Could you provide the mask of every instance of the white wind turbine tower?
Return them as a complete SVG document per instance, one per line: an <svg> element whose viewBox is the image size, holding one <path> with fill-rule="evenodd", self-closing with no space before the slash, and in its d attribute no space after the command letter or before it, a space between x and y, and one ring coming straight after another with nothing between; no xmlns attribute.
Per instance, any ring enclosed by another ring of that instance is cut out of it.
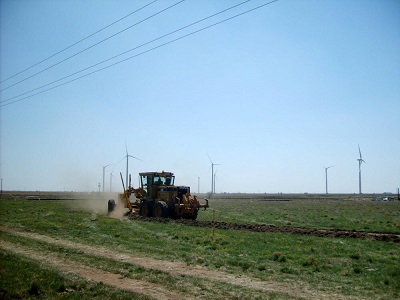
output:
<svg viewBox="0 0 400 300"><path fill-rule="evenodd" d="M361 149L360 151L360 147L358 144L359 154L360 158L358 159L357 159L359 163L359 194L362 194L361 183L361 165L362 163L366 163L362 158Z"/></svg>
<svg viewBox="0 0 400 300"><path fill-rule="evenodd" d="M212 169L211 176L212 179L211 184L211 192L212 194L215 193L214 175L214 166L217 165L222 165L220 164L213 163L213 162L208 154L207 155L211 163L211 171Z"/></svg>
<svg viewBox="0 0 400 300"><path fill-rule="evenodd" d="M112 184L113 172L111 172L110 175L110 194L112 191Z"/></svg>
<svg viewBox="0 0 400 300"><path fill-rule="evenodd" d="M105 179L105 168L111 165L112 164L109 164L101 167L103 167L103 180L102 191L104 194Z"/></svg>
<svg viewBox="0 0 400 300"><path fill-rule="evenodd" d="M125 185L127 188L129 184L128 179L128 173L129 173L128 169L128 165L129 157L142 161L142 160L138 158L128 154L128 150L126 145L126 157L125 155L126 159L126 180Z"/></svg>
<svg viewBox="0 0 400 300"><path fill-rule="evenodd" d="M325 170L325 174L326 188L326 194L328 194L328 181L327 177L328 179L327 174L327 170L332 167L334 166L332 165L333 166L325 167L324 166Z"/></svg>
<svg viewBox="0 0 400 300"><path fill-rule="evenodd" d="M214 176L214 181L213 185L214 183L213 188L215 194L215 190L216 180L217 176L216 175L217 171L215 171Z"/></svg>

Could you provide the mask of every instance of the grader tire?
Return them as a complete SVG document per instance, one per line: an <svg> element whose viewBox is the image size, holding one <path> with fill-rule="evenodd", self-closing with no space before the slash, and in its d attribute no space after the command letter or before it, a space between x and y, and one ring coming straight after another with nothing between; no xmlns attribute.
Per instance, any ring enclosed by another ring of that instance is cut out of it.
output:
<svg viewBox="0 0 400 300"><path fill-rule="evenodd" d="M169 208L167 204L164 201L160 201L156 203L154 207L154 211L153 215L158 218L168 218L169 216Z"/></svg>
<svg viewBox="0 0 400 300"><path fill-rule="evenodd" d="M144 217L152 217L153 215L153 205L152 203L148 201L145 201L141 203L139 207L139 214Z"/></svg>
<svg viewBox="0 0 400 300"><path fill-rule="evenodd" d="M194 215L191 215L190 219L195 220L197 219L199 209L197 208L196 208L193 214Z"/></svg>
<svg viewBox="0 0 400 300"><path fill-rule="evenodd" d="M108 212L109 214L115 209L116 205L116 204L114 199L110 199L109 201L108 199Z"/></svg>

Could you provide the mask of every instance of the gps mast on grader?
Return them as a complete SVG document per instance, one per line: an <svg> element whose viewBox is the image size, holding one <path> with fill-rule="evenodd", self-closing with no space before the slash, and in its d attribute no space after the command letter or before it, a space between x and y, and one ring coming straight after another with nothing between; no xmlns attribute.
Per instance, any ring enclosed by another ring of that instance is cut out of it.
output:
<svg viewBox="0 0 400 300"><path fill-rule="evenodd" d="M190 187L184 186L174 186L175 177L173 173L161 171L163 172L149 172L139 173L140 179L140 187L136 189L132 187L130 181L126 190L123 180L122 174L120 174L123 187L124 193L119 195L119 204L129 209L129 213L135 210L139 212L139 215L146 217L171 218L183 218L196 219L200 208L205 209L209 207L207 198L205 204L200 204L197 196L191 196L190 191ZM115 208L116 202L111 198L108 202L108 213L112 212ZM134 202L130 202L130 196L134 194L137 200Z"/></svg>

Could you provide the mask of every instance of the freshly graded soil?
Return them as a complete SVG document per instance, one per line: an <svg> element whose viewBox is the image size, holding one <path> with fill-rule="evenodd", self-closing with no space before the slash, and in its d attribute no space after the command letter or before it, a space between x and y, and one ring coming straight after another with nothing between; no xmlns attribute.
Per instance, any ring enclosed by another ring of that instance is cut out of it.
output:
<svg viewBox="0 0 400 300"><path fill-rule="evenodd" d="M345 238L362 238L380 241L400 243L400 235L395 233L383 232L373 232L336 229L326 229L306 227L283 226L279 226L263 224L243 224L212 221L200 221L185 219L148 218L142 217L136 214L130 214L128 217L133 220L139 220L151 222L171 223L175 223L192 226L221 229L242 230L256 232L288 233L292 234L307 235L322 237Z"/></svg>

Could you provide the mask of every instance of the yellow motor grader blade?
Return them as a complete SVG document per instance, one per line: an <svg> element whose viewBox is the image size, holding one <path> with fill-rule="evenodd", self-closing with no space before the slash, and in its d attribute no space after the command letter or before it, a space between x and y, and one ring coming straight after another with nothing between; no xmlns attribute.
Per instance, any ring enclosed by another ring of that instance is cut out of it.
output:
<svg viewBox="0 0 400 300"><path fill-rule="evenodd" d="M124 183L121 171L120 174L120 175L123 188L124 192L124 197L128 208L131 213L133 209L131 203L129 199L129 194L128 196L129 191L125 189Z"/></svg>

